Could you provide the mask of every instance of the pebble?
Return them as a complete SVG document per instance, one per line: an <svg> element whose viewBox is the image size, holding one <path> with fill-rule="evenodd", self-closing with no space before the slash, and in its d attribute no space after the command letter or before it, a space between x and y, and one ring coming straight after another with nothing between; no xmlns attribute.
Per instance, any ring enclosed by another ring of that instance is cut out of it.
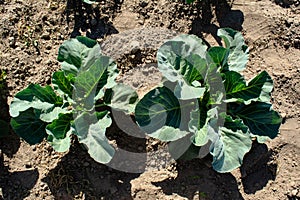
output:
<svg viewBox="0 0 300 200"><path fill-rule="evenodd" d="M144 20L140 20L137 22L141 25L145 24L144 23Z"/></svg>
<svg viewBox="0 0 300 200"><path fill-rule="evenodd" d="M52 49L52 46L50 44L46 46L47 51L48 50Z"/></svg>
<svg viewBox="0 0 300 200"><path fill-rule="evenodd" d="M10 47L14 47L16 42L14 37L10 37L8 38L9 44Z"/></svg>
<svg viewBox="0 0 300 200"><path fill-rule="evenodd" d="M287 117L286 116L287 114L283 112L282 114L281 112L281 116L283 119ZM281 105L281 102L280 103Z"/></svg>
<svg viewBox="0 0 300 200"><path fill-rule="evenodd" d="M292 196L297 196L298 192L298 191L299 190L295 189L291 191Z"/></svg>
<svg viewBox="0 0 300 200"><path fill-rule="evenodd" d="M46 40L50 40L50 33L48 32L44 32L41 37L41 38Z"/></svg>
<svg viewBox="0 0 300 200"><path fill-rule="evenodd" d="M39 63L43 60L41 59L43 58L39 57L35 59L36 63Z"/></svg>
<svg viewBox="0 0 300 200"><path fill-rule="evenodd" d="M148 4L148 2L146 1L141 1L140 4L141 7L146 7Z"/></svg>
<svg viewBox="0 0 300 200"><path fill-rule="evenodd" d="M27 169L32 167L31 163L30 162L25 164L25 168L27 168Z"/></svg>
<svg viewBox="0 0 300 200"><path fill-rule="evenodd" d="M51 65L52 63L51 59L49 59L46 61L46 65Z"/></svg>

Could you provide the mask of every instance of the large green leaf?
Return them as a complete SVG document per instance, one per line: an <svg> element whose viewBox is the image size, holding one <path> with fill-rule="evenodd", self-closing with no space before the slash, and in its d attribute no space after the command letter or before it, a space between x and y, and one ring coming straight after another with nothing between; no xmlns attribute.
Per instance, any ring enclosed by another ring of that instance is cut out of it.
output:
<svg viewBox="0 0 300 200"><path fill-rule="evenodd" d="M101 55L101 51L100 46L97 42L97 41L90 39L86 37L79 36L66 41L60 46L58 54L58 61L61 62L62 68L63 71L67 73L71 73L75 75L78 73L79 69L84 70L94 63Z"/></svg>
<svg viewBox="0 0 300 200"><path fill-rule="evenodd" d="M225 78L224 85L225 86L227 102L234 102L232 101L241 102L248 104L252 102L250 101L255 101L270 102L271 99L270 94L273 88L273 82L271 78L266 71L261 72L261 73L254 78L247 84L246 83L243 77L243 76L236 72L232 71L229 71L224 73L225 74Z"/></svg>
<svg viewBox="0 0 300 200"><path fill-rule="evenodd" d="M244 39L241 33L232 29L228 28L220 28L222 29L218 29L218 36L222 38L225 42L225 46L229 51L228 60L227 58L228 68L229 70L238 72L243 70L247 67L246 66L249 56L249 50L244 41ZM224 70L226 70L225 67Z"/></svg>
<svg viewBox="0 0 300 200"><path fill-rule="evenodd" d="M52 123L48 124L46 127L46 131L48 135L48 140L55 150L59 152L63 152L68 150L70 146L70 140L68 132L70 132L71 122L73 119L73 115L72 113L68 113L66 114L60 114L58 118L58 119L52 121Z"/></svg>
<svg viewBox="0 0 300 200"><path fill-rule="evenodd" d="M107 89L105 92L104 100L107 105L116 110L125 112L126 114L130 114L134 112L135 106L138 100L138 96L134 89L131 87L124 84L119 83L112 88L111 89Z"/></svg>
<svg viewBox="0 0 300 200"><path fill-rule="evenodd" d="M238 106L235 105L231 103L229 103L229 112L234 116L238 117L243 120L244 124L248 126L250 130L251 133L255 136L255 135L260 136L266 136L272 139L276 137L279 131L279 128L281 124L281 120L280 116L277 112L272 109L271 104L263 102L252 102L251 104L247 105L242 104Z"/></svg>
<svg viewBox="0 0 300 200"><path fill-rule="evenodd" d="M62 105L62 98L56 95L52 88L49 86L41 87L40 85L34 84L30 84L27 88L23 90L16 94L10 106L10 115L13 117L17 117L20 113L21 112L26 110L30 108L33 108L38 109L42 111L48 111L55 107L55 106L59 106Z"/></svg>
<svg viewBox="0 0 300 200"><path fill-rule="evenodd" d="M140 128L152 137L165 141L173 141L185 136L188 132L180 130L179 129L181 125L182 116L181 115L181 106L178 100L174 95L171 90L166 87L159 87L149 92L140 100L135 109L135 118Z"/></svg>
<svg viewBox="0 0 300 200"><path fill-rule="evenodd" d="M35 144L40 143L47 135L45 129L46 125L48 124L40 120L40 111L32 108L30 108L24 112L20 112L18 116L11 119L11 125L17 135L18 135L22 138L28 143L32 145Z"/></svg>
<svg viewBox="0 0 300 200"><path fill-rule="evenodd" d="M9 133L9 127L8 123L2 120L0 120L0 138L8 135Z"/></svg>
<svg viewBox="0 0 300 200"><path fill-rule="evenodd" d="M55 90L61 95L68 95L71 99L72 95L73 88L72 83L73 76L74 75L70 74L67 76L64 75L66 74L62 71L56 71L58 72L54 72L52 76L52 84Z"/></svg>
<svg viewBox="0 0 300 200"><path fill-rule="evenodd" d="M94 105L96 99L103 95L96 94L98 93L104 93L103 89L105 89L113 87L116 83L114 80L118 74L115 70L116 66L112 59L109 57L104 56L100 56L87 70L81 71L79 72L75 82L75 102L81 102L86 109L91 109Z"/></svg>
<svg viewBox="0 0 300 200"><path fill-rule="evenodd" d="M109 144L107 139L105 135L106 128L110 126L112 121L108 115L104 115L103 118L98 120L97 116L101 116L95 113L91 114L85 112L76 117L74 121L75 129L80 143L84 144L88 151L91 157L96 161L102 163L109 163L113 156L115 151L113 147Z"/></svg>
<svg viewBox="0 0 300 200"><path fill-rule="evenodd" d="M171 40L168 41L161 46L157 52L158 68L167 79L172 82L178 82L175 91L175 96L180 99L191 99L196 98L202 96L205 90L198 81L203 79L203 71L205 71L207 67L205 59L207 47L201 39L196 36L192 35L181 35Z"/></svg>
<svg viewBox="0 0 300 200"><path fill-rule="evenodd" d="M223 47L215 46L217 47L212 47L208 49L206 58L209 63L213 63L217 65L218 66L224 66L227 60L228 55L229 51L229 50Z"/></svg>
<svg viewBox="0 0 300 200"><path fill-rule="evenodd" d="M242 121L238 120L234 120L227 115L225 123L229 123L230 127L220 127L219 132L219 139L212 144L212 148L211 153L213 156L213 160L212 164L214 169L219 172L229 172L237 168L242 165L243 158L246 153L250 151L252 144L252 140L249 132L243 132L246 130L240 130L239 127L243 127Z"/></svg>

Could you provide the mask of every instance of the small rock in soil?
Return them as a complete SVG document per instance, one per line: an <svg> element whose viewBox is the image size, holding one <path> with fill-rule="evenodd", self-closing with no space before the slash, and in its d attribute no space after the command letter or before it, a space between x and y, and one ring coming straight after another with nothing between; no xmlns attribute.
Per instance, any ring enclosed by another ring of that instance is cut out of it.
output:
<svg viewBox="0 0 300 200"><path fill-rule="evenodd" d="M50 33L46 32L44 32L41 37L41 38L46 40L50 40Z"/></svg>
<svg viewBox="0 0 300 200"><path fill-rule="evenodd" d="M295 188L294 191L293 189L291 193L292 195L293 196L297 196L298 192L297 188L296 190Z"/></svg>

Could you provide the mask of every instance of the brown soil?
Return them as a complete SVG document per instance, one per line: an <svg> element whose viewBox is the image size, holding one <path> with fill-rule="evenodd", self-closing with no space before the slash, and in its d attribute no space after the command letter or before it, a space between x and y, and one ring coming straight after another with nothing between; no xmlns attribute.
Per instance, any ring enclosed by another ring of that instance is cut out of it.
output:
<svg viewBox="0 0 300 200"><path fill-rule="evenodd" d="M135 87L141 96L159 82L160 77L155 64L155 52L164 40L180 33L192 33L205 38L213 45L221 42L216 36L217 27L231 27L242 31L250 48L250 60L244 74L249 79L264 69L274 78L273 107L280 112L284 120L279 136L263 145L254 143L252 150L246 156L242 167L230 173L221 174L214 171L209 165L209 158L192 160L187 162L172 162L167 166L137 174L121 172L93 161L82 147L75 141L70 150L65 153L56 153L47 142L31 146L26 143L13 134L0 140L0 199L171 199L258 199L288 199L293 200L300 199L300 165L299 160L300 150L299 127L300 114L300 0L247 0L234 0L229 3L224 0L204 0L188 6L177 0L126 0L122 1L114 0L102 1L92 6L83 4L78 0L61 1L55 0L44 1L24 0L0 0L0 69L7 73L7 85L1 105L1 119L9 120L3 101L9 105L14 95L30 83L39 83L45 85L51 83L51 74L60 68L59 64L56 60L58 48L64 40L79 35L84 35L96 39L101 43L103 52L117 60L122 74L118 79ZM158 151L163 145L154 140L140 140L139 144L148 151Z"/></svg>

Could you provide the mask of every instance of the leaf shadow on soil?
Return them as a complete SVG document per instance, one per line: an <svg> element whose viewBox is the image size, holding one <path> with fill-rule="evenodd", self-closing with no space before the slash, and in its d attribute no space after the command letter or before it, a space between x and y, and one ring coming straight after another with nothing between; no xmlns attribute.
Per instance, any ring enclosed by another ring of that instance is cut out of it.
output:
<svg viewBox="0 0 300 200"><path fill-rule="evenodd" d="M67 155L63 157L54 169L52 169L42 181L46 182L55 198L56 199L73 199L76 197L82 197L83 194L86 199L98 199L102 198L109 199L121 199L127 200L132 199L131 194L131 180L137 178L143 170L145 166L146 157L139 157L140 161L140 167L138 162L133 158L132 163L128 163L131 159L120 154L116 153L112 161L108 164L109 166L102 164L98 163L92 159L84 148L75 140L74 144L71 147ZM145 152L146 139L142 138L134 138L125 133L117 126L115 121L113 119L113 124L107 131L107 137L116 145L121 149L132 152ZM130 164L132 168L139 166L140 172L134 173L126 172L126 167L129 171ZM114 169L110 167L114 165ZM122 171L116 169L122 169Z"/></svg>
<svg viewBox="0 0 300 200"><path fill-rule="evenodd" d="M64 157L61 160L55 168L50 171L42 181L47 183L55 199L66 199L83 198L84 195L86 199L100 199L102 196L106 199L113 199L114 196L117 199L131 199L131 186L130 181L138 176L138 174L132 174L118 171L107 166L96 162L90 158L89 154L78 144L72 146L68 154Z"/></svg>
<svg viewBox="0 0 300 200"><path fill-rule="evenodd" d="M92 39L102 38L106 35L114 34L118 33L118 32L109 20L109 16L114 17L120 9L123 2L120 0L114 0L107 2L102 0L95 6L91 4L85 3L81 0L68 0L65 11L66 17L68 24L70 24L70 22L74 22L74 27L71 36L72 38L81 35L81 31L86 32L86 36ZM101 8L104 7L104 11L100 9L100 4L104 4L105 6L102 5ZM107 14L105 10L109 10Z"/></svg>
<svg viewBox="0 0 300 200"><path fill-rule="evenodd" d="M9 129L8 133L4 134L5 133L0 133L0 156L3 152L7 157L11 158L18 150L20 146L20 138L13 133ZM9 94L7 83L5 80L5 75L6 73L1 70L0 71L0 120L2 120L8 124L9 124L10 120L9 107L7 103L7 98ZM3 160L2 159L1 164L3 164Z"/></svg>
<svg viewBox="0 0 300 200"><path fill-rule="evenodd" d="M243 164L240 169L241 174L242 178L242 182L244 189L245 193L249 194L253 194L258 191L264 188L270 180L276 180L276 174L278 166L276 161L276 157L277 153L275 150L268 150L267 144L260 144L255 141L251 150L244 158Z"/></svg>
<svg viewBox="0 0 300 200"><path fill-rule="evenodd" d="M244 15L242 11L238 10L232 10L230 5L227 0L204 0L200 2L201 4L199 7L201 15L192 22L192 28L188 34L194 34L199 37L203 38L203 33L207 33L212 35L219 45L221 45L221 39L217 35L217 30L220 28L231 28L235 30L240 31L243 29L242 25L244 21Z"/></svg>
<svg viewBox="0 0 300 200"><path fill-rule="evenodd" d="M30 194L30 190L34 187L38 179L39 175L38 171L37 169L20 171L14 172L9 172L9 167L5 166L3 162L3 158L1 154L0 159L0 188L2 188L2 192L3 198L0 194L0 199L23 199Z"/></svg>
<svg viewBox="0 0 300 200"><path fill-rule="evenodd" d="M240 169L241 175L241 182L238 182L234 176L230 173L218 173L211 168L210 163L212 159L210 155L201 160L197 159L185 162L179 161L177 165L177 170L178 174L176 178L152 183L156 186L161 187L165 194L170 195L174 193L189 199L194 199L195 196L199 196L199 199L212 199L216 200L233 199L244 199L240 192L239 185L243 184L244 192L248 194L253 194L257 191L262 189L271 180L275 180L277 168L276 160L273 160L277 153L271 150L268 151L267 145L254 142L252 149L244 158L243 164Z"/></svg>
<svg viewBox="0 0 300 200"><path fill-rule="evenodd" d="M161 187L164 193L168 195L175 193L181 196L189 199L193 199L198 196L199 199L212 199L216 200L233 199L243 199L239 191L237 182L235 178L232 174L228 173L221 174L214 171L209 165L209 158L204 158L202 163L199 159L195 159L190 161L181 161L177 163L177 170L178 174L176 178L174 179L165 180L161 182L153 182L151 183L158 187Z"/></svg>
<svg viewBox="0 0 300 200"><path fill-rule="evenodd" d="M20 138L16 135L9 129L9 133L4 135L5 134L1 133L0 142L0 187L2 190L2 196L0 193L0 199L22 199L29 195L31 187L32 189L37 181L39 174L37 169L21 171L13 172L9 172L9 167L5 166L3 154L5 154L8 158L12 158L15 153L19 150L20 144ZM6 81L1 78L0 83L0 119L3 120L9 124L10 119L9 112L9 108L7 104L7 98L8 94L7 85ZM24 166L29 168L32 166ZM1 75L2 73L1 69L0 71Z"/></svg>

